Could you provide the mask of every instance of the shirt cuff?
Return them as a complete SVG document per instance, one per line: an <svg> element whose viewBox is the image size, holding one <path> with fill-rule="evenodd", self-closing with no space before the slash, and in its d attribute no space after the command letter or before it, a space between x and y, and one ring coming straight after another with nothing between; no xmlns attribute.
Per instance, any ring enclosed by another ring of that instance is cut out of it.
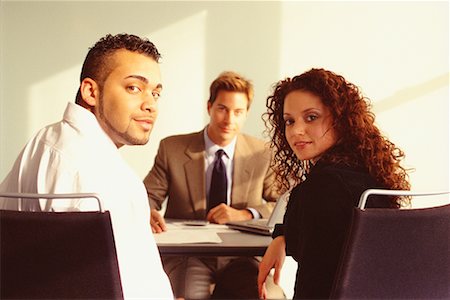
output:
<svg viewBox="0 0 450 300"><path fill-rule="evenodd" d="M253 216L253 219L260 219L261 217L261 216L258 211L252 208L247 208L247 210L249 210Z"/></svg>

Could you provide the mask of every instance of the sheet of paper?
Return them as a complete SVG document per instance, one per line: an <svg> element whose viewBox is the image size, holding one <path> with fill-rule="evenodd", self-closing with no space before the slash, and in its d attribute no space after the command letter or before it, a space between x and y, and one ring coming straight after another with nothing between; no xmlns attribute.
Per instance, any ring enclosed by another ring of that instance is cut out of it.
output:
<svg viewBox="0 0 450 300"><path fill-rule="evenodd" d="M181 223L174 222L176 223L167 223L167 231L162 233L154 234L155 239L158 244L174 244L197 243L221 243L222 241L217 233L222 232L233 231L226 226L227 225L210 224L203 226L190 226L184 225Z"/></svg>

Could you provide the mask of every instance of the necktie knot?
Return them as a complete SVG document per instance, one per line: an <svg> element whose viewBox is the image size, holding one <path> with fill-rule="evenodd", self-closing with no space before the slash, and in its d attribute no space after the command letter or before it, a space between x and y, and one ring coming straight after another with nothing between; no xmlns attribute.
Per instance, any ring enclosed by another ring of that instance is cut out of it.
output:
<svg viewBox="0 0 450 300"><path fill-rule="evenodd" d="M221 159L223 155L226 155L225 151L222 149L220 149L216 151L216 159Z"/></svg>

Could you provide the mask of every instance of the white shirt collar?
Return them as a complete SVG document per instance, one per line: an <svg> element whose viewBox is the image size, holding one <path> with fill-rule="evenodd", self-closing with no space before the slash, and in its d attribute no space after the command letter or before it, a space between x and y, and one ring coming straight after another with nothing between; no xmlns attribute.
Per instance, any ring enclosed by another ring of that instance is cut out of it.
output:
<svg viewBox="0 0 450 300"><path fill-rule="evenodd" d="M101 137L105 137L105 141L113 146L117 151L117 147L107 133L103 130L94 114L81 106L77 104L69 101L65 110L63 118L64 121L69 123L74 127L79 129L84 134L91 135L97 138Z"/></svg>
<svg viewBox="0 0 450 300"><path fill-rule="evenodd" d="M229 144L223 147L220 146L214 143L209 137L207 133L207 126L204 130L205 151L207 157L211 156L215 156L215 154L219 149L223 149L229 159L232 160L234 156L235 148L237 139L237 135L235 136Z"/></svg>

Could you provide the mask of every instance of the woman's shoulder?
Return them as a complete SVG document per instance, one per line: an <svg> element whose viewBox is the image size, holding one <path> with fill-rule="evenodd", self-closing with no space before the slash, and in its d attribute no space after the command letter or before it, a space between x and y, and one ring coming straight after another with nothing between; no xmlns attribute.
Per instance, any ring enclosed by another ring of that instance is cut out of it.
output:
<svg viewBox="0 0 450 300"><path fill-rule="evenodd" d="M330 164L320 163L313 167L306 180L297 186L299 193L312 199L315 198L319 198L323 201L333 201L337 199L348 199L354 206L363 191L369 188L373 188L377 186L375 180L371 177L369 173L362 168L358 168L337 164Z"/></svg>
<svg viewBox="0 0 450 300"><path fill-rule="evenodd" d="M358 166L350 166L342 164L323 163L319 163L313 167L307 179L316 182L337 181L344 183L358 183L363 184L376 185L375 181L370 174L366 168Z"/></svg>

